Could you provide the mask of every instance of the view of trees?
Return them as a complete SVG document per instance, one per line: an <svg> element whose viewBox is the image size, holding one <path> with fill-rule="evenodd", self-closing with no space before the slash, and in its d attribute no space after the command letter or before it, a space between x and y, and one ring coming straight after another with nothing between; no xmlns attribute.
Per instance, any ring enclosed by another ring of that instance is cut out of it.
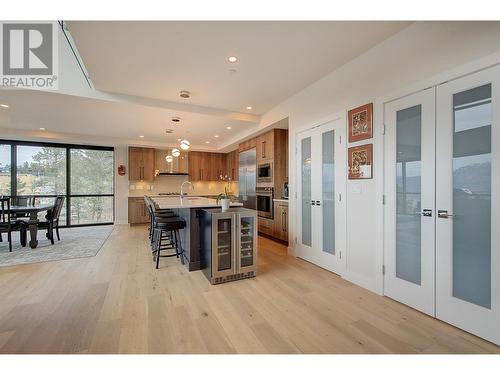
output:
<svg viewBox="0 0 500 375"><path fill-rule="evenodd" d="M67 160L67 149L63 147L56 147L17 145L17 171L16 178L17 184L16 195L29 195L46 196L65 195L70 201L71 225L107 222L113 222L113 151L70 148L69 160ZM10 145L0 145L0 182L1 194L10 194L11 183L12 179L10 175L10 158L6 158L5 146L10 149ZM70 186L66 186L67 182L67 165L68 161L70 173ZM65 222L66 210L66 202L60 217ZM54 197L39 198L39 202L50 201Z"/></svg>

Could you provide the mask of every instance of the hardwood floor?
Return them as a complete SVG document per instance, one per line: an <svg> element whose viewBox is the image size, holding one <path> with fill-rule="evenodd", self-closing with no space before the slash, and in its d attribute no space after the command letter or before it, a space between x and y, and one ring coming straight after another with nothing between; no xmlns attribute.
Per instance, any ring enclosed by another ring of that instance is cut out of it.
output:
<svg viewBox="0 0 500 375"><path fill-rule="evenodd" d="M391 300L371 293L309 263L286 255L286 247L260 237L259 272L258 278L211 286L200 271L188 273L174 258L162 259L160 270L155 270L148 247L145 227L117 226L97 257L0 268L0 353L500 353L500 348L494 345Z"/></svg>

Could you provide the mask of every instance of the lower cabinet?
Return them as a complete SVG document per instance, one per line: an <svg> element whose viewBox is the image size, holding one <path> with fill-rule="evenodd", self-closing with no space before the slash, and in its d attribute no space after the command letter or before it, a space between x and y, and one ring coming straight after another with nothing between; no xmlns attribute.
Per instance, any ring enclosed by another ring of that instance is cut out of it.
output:
<svg viewBox="0 0 500 375"><path fill-rule="evenodd" d="M272 219L270 219L259 217L258 220L258 232L266 234L272 236L274 235L274 223Z"/></svg>
<svg viewBox="0 0 500 375"><path fill-rule="evenodd" d="M129 197L128 202L128 220L129 224L145 224L149 222L149 218L145 204L144 197Z"/></svg>
<svg viewBox="0 0 500 375"><path fill-rule="evenodd" d="M288 242L288 202L278 201L274 201L274 219L270 219L261 217L258 218L258 232L275 238L283 241Z"/></svg>
<svg viewBox="0 0 500 375"><path fill-rule="evenodd" d="M288 202L282 202L278 201L278 202L274 201L274 237L284 241L288 241Z"/></svg>

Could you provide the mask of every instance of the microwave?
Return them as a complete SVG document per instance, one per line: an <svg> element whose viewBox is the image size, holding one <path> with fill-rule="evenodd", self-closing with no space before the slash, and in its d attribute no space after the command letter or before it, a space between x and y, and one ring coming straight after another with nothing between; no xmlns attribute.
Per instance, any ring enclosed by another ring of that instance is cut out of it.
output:
<svg viewBox="0 0 500 375"><path fill-rule="evenodd" d="M264 163L258 164L257 169L257 183L273 182L273 176L272 163L268 162Z"/></svg>

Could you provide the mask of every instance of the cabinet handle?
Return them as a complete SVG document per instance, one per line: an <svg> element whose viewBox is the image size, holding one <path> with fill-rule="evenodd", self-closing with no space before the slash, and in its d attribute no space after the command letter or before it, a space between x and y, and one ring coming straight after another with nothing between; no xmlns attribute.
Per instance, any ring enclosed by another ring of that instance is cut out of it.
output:
<svg viewBox="0 0 500 375"><path fill-rule="evenodd" d="M262 158L265 158L266 156L266 141L263 141L262 144Z"/></svg>

